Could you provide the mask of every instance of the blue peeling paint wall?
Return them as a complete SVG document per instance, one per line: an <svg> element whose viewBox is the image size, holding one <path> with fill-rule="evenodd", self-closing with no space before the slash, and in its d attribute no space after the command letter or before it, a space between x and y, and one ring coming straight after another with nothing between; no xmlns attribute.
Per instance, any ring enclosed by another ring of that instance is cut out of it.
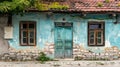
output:
<svg viewBox="0 0 120 67"><path fill-rule="evenodd" d="M18 15L14 15L13 18L13 28L14 28L13 32L14 30L13 35L13 39L9 41L10 45L11 46L17 49L25 49L31 47L35 47L39 49L43 48L45 43L49 42L47 43L53 43L54 42L53 39L54 41L53 36L54 36L52 32L52 28L55 26L53 26L53 22L54 21L50 20L51 19L47 17L46 14L38 13L27 13L22 16ZM36 21L37 22L36 25L36 30L37 34L36 32L37 36L36 34L37 45L35 46L20 46L19 41L19 25L20 21Z"/></svg>
<svg viewBox="0 0 120 67"><path fill-rule="evenodd" d="M54 22L66 22L73 23L73 45L81 45L87 49L93 50L94 52L94 48L100 50L98 49L102 49L106 47L117 46L119 49L120 47L120 23L116 24L113 23L117 20L113 17L112 19L109 15L110 14L86 14L86 16L82 16L81 14L77 14L73 13L74 14L60 13L62 14L58 13L49 13L45 12L41 13L37 12L33 13L32 12L30 13L26 13L22 16L18 15L13 15L13 20L12 18L13 24L13 39L9 40L10 47L12 47L16 49L25 49L29 48L34 47L37 49L41 49L45 48L45 45L51 43L49 44L54 44ZM99 46L92 47L88 46L87 42L88 38L87 40L88 34L87 36L88 21L104 21L105 23L105 46L101 46L97 47ZM34 21L38 22L36 24L36 33L37 31L36 40L36 46L20 46L19 41L19 25L20 21ZM65 20L62 19L64 18Z"/></svg>

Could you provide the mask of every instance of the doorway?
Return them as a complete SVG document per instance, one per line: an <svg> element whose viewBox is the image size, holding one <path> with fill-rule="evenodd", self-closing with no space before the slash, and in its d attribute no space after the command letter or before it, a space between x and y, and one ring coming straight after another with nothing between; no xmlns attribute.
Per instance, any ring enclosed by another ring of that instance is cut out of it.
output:
<svg viewBox="0 0 120 67"><path fill-rule="evenodd" d="M73 44L73 39L72 28L73 24L71 23L64 23L58 22L60 23L55 23L55 58L72 58L73 49L72 42Z"/></svg>

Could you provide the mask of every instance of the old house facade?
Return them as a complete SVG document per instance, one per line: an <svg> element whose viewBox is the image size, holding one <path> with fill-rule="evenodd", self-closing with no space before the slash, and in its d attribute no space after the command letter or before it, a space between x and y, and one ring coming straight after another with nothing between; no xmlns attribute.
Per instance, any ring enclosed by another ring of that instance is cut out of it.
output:
<svg viewBox="0 0 120 67"><path fill-rule="evenodd" d="M18 15L13 15L12 18L12 25L10 26L5 27L5 32L6 32L4 37L8 40L9 50L9 52L17 52L21 55L31 52L36 53L35 55L40 52L45 52L49 57L54 58L73 58L77 56L79 57L86 58L95 56L98 57L116 58L119 58L120 52L120 12L119 1L111 0L109 1L111 2L107 3L103 0L95 1L97 0L73 0L72 3L73 4L75 5L67 10L53 10L47 11L27 12L22 15L24 16ZM102 6L99 6L99 3L102 3ZM64 0L63 3L66 3ZM8 30L9 28L9 32Z"/></svg>

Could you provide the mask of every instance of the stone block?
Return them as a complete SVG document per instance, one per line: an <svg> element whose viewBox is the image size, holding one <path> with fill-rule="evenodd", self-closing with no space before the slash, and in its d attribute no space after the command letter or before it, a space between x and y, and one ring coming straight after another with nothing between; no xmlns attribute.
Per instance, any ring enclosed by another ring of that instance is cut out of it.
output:
<svg viewBox="0 0 120 67"><path fill-rule="evenodd" d="M30 52L35 53L34 49L33 51Z"/></svg>
<svg viewBox="0 0 120 67"><path fill-rule="evenodd" d="M118 52L120 55L120 50Z"/></svg>
<svg viewBox="0 0 120 67"><path fill-rule="evenodd" d="M43 52L40 50L38 50L38 53Z"/></svg>
<svg viewBox="0 0 120 67"><path fill-rule="evenodd" d="M1 57L1 60L5 60L5 57Z"/></svg>
<svg viewBox="0 0 120 67"><path fill-rule="evenodd" d="M17 58L17 56L15 55L10 55L10 59L13 61L15 61Z"/></svg>
<svg viewBox="0 0 120 67"><path fill-rule="evenodd" d="M73 53L73 55L79 55L77 53Z"/></svg>
<svg viewBox="0 0 120 67"><path fill-rule="evenodd" d="M118 50L118 47L117 46L113 46L112 49L114 49Z"/></svg>
<svg viewBox="0 0 120 67"><path fill-rule="evenodd" d="M73 54L78 54L80 52L73 52Z"/></svg>
<svg viewBox="0 0 120 67"><path fill-rule="evenodd" d="M73 52L79 52L79 50L77 49L73 49Z"/></svg>
<svg viewBox="0 0 120 67"><path fill-rule="evenodd" d="M110 55L108 54L110 53L105 53L106 56Z"/></svg>
<svg viewBox="0 0 120 67"><path fill-rule="evenodd" d="M85 51L81 49L80 51L83 52Z"/></svg>
<svg viewBox="0 0 120 67"><path fill-rule="evenodd" d="M97 53L96 52L96 56L99 56L101 54Z"/></svg>
<svg viewBox="0 0 120 67"><path fill-rule="evenodd" d="M84 53L88 53L89 51L88 50L84 50Z"/></svg>
<svg viewBox="0 0 120 67"><path fill-rule="evenodd" d="M106 55L104 53L100 53L101 57L102 56Z"/></svg>
<svg viewBox="0 0 120 67"><path fill-rule="evenodd" d="M28 57L26 57L25 60L32 60L30 56Z"/></svg>
<svg viewBox="0 0 120 67"><path fill-rule="evenodd" d="M54 49L51 49L48 51L53 52L54 52Z"/></svg>
<svg viewBox="0 0 120 67"><path fill-rule="evenodd" d="M21 52L20 55L25 55L25 53L23 52Z"/></svg>
<svg viewBox="0 0 120 67"><path fill-rule="evenodd" d="M15 58L16 56L15 52L14 54L13 52L12 55L11 53L9 57L11 57Z"/></svg>
<svg viewBox="0 0 120 67"><path fill-rule="evenodd" d="M119 51L115 49L112 51L117 52Z"/></svg>
<svg viewBox="0 0 120 67"><path fill-rule="evenodd" d="M73 45L73 49L76 49L78 47L74 46Z"/></svg>
<svg viewBox="0 0 120 67"><path fill-rule="evenodd" d="M17 58L18 61L22 61L23 59L24 58L20 55L18 55Z"/></svg>

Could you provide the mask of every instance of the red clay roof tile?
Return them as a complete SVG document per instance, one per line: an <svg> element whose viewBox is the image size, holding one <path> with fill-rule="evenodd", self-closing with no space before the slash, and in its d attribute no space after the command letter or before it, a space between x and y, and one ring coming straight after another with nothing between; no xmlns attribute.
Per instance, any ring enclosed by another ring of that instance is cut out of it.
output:
<svg viewBox="0 0 120 67"><path fill-rule="evenodd" d="M76 0L78 1L74 1L75 6L74 4L74 10L87 11L91 12L92 11L120 11L120 1L110 0L108 1L110 2L105 2L105 0ZM98 3L101 3L102 5L103 6L98 6ZM118 7L118 5L119 5L119 6Z"/></svg>
<svg viewBox="0 0 120 67"><path fill-rule="evenodd" d="M120 12L120 0L109 0L109 2L107 2L104 0L66 0L62 2L60 2L60 4L65 5L69 5L69 9L67 10L65 10L66 11L70 11L83 12ZM97 5L99 4L97 3L102 3L102 6L101 7ZM64 11L64 10L58 10L60 11ZM35 10L34 8L33 10Z"/></svg>

